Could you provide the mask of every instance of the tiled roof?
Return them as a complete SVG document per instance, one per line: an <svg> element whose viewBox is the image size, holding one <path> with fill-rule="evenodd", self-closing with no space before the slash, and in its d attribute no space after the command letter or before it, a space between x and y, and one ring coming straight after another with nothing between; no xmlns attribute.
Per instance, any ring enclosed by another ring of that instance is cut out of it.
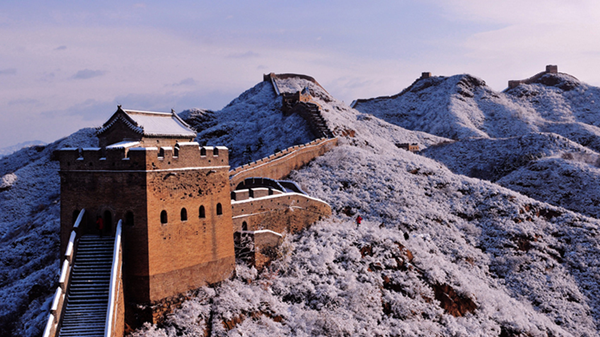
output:
<svg viewBox="0 0 600 337"><path fill-rule="evenodd" d="M98 132L99 135L111 128L117 121L121 121L134 131L145 136L185 137L192 138L196 136L196 132L178 116L173 111L169 113L132 110L127 110L123 109L119 106L117 111L103 126Z"/></svg>

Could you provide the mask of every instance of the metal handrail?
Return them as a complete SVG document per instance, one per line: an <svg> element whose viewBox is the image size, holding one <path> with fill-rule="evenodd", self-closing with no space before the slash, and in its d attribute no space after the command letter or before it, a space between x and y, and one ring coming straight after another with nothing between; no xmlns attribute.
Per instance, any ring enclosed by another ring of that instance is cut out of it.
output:
<svg viewBox="0 0 600 337"><path fill-rule="evenodd" d="M114 247L113 256L113 261L111 271L111 278L109 292L109 305L107 311L105 327L105 337L111 337L113 330L114 312L116 307L116 303L118 291L118 286L120 286L120 283L118 283L120 275L120 270L117 269L120 267L120 259L122 227L122 220L119 220L116 230Z"/></svg>
<svg viewBox="0 0 600 337"><path fill-rule="evenodd" d="M73 230L70 236L69 242L66 250L62 267L59 279L59 285L55 294L47 323L42 336L45 337L51 337L55 335L62 312L58 312L58 309L64 310L64 307L59 306L64 301L68 286L69 285L64 283L68 282L68 273L70 273L70 265L72 262L72 257L75 247L74 248L77 236L77 231L85 213L85 209L82 209L77 218L73 226Z"/></svg>

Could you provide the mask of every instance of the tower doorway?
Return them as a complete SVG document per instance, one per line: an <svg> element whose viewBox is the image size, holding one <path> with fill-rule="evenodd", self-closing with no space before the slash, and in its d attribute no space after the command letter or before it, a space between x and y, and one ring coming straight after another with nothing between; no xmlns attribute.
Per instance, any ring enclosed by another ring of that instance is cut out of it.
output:
<svg viewBox="0 0 600 337"><path fill-rule="evenodd" d="M108 210L107 210L103 213L104 229L104 233L106 233L108 235L113 235L112 217L112 213Z"/></svg>

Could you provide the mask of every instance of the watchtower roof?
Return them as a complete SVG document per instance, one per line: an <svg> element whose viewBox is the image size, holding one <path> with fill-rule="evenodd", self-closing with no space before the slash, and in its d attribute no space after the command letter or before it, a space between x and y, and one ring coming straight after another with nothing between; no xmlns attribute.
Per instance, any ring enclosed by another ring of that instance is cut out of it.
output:
<svg viewBox="0 0 600 337"><path fill-rule="evenodd" d="M172 110L170 113L160 112L142 111L138 110L124 109L119 105L117 110L102 127L98 132L98 135L101 135L111 128L116 122L121 122L128 126L133 131L143 136L158 137L195 137L197 133Z"/></svg>

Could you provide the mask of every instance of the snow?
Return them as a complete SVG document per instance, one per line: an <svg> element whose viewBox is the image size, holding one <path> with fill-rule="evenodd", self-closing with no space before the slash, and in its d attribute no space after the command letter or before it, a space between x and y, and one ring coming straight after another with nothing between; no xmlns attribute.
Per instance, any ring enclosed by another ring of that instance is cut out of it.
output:
<svg viewBox="0 0 600 337"><path fill-rule="evenodd" d="M9 188L17 181L17 177L14 173L10 173L5 175L0 179L0 190Z"/></svg>
<svg viewBox="0 0 600 337"><path fill-rule="evenodd" d="M198 336L210 331L213 336L343 336L347 335L382 336L597 336L600 326L600 221L588 216L597 216L598 128L586 114L594 115L597 90L561 74L542 78L536 83L497 93L484 86L483 81L468 75L420 80L396 98L356 104L359 111L370 105L369 112L360 112L331 97L323 88L306 79L288 78L278 83L282 92L308 89L331 129L354 131L353 136L340 137L340 145L288 177L310 195L330 203L335 215L297 234L285 236L276 259L262 272L238 264L235 278L198 290L160 326L146 324L130 336ZM10 189L0 192L0 257L0 299L5 305L0 312L0 335L34 336L42 330L58 278L59 181L56 162L50 161L52 148L97 146L92 130L83 130L40 151L27 148L0 160L0 176L14 173L18 178ZM314 140L306 122L298 116L281 114L281 102L269 82L261 82L219 111L189 110L180 115L197 129L200 145L228 146L233 167L270 155L280 149ZM475 307L456 317L443 307L441 288L452 288L458 298L471 301ZM422 155L398 149L397 143L419 143ZM35 284L42 286L39 296L30 295ZM353 221L358 213L365 219L359 227ZM519 96L522 89L538 93Z"/></svg>
<svg viewBox="0 0 600 337"><path fill-rule="evenodd" d="M105 147L108 149L112 149L125 148L133 147L137 145L141 142L137 141L122 141Z"/></svg>
<svg viewBox="0 0 600 337"><path fill-rule="evenodd" d="M455 174L438 162L397 148L395 144L400 138L436 149L436 142L451 145L451 140L393 127L371 115L358 113L333 99L308 81L298 80L297 86L281 85L282 90L308 87L322 108L330 126L356 129L356 137L341 138L341 145L290 176L310 195L323 199L333 207L335 216L287 239L280 251L281 258L262 272L238 270L237 277L213 289L214 294L201 296L201 309L191 316L199 320L196 326L211 326L213 335L245 336L290 335L346 335L419 336L442 335L465 336L522 335L597 336L600 302L598 296L599 221L543 203L492 183ZM555 134L535 134L489 142L509 156L518 154L515 144L547 156L559 154L566 149L591 156L596 153L562 138L554 142ZM459 295L472 299L478 308L462 317L454 317L441 308L433 288L440 284L450 285ZM149 326L135 333L151 336L187 334L191 326L182 319L190 313L175 311L163 327ZM399 244L410 250L414 258L409 264L398 248ZM358 212L365 220L358 229L352 220ZM468 152L486 143L473 139ZM363 247L371 247L372 255L360 256Z"/></svg>
<svg viewBox="0 0 600 337"><path fill-rule="evenodd" d="M130 117L144 130L144 134L149 135L181 135L194 137L195 133L189 129L186 125L182 124L180 120L169 113L161 113L130 110L125 110Z"/></svg>
<svg viewBox="0 0 600 337"><path fill-rule="evenodd" d="M46 143L38 140L33 140L35 141L28 141L24 142L14 145L2 148L0 148L0 157L2 157L13 153L16 151L20 150L25 147L33 147L42 146L42 147L46 145Z"/></svg>
<svg viewBox="0 0 600 337"><path fill-rule="evenodd" d="M18 178L8 190L0 191L0 301L3 305L0 309L0 336L35 336L40 335L47 320L52 298L58 284L59 268L58 249L60 216L58 162L52 160L54 150L67 147L86 147L97 146L97 140L94 136L95 129L84 129L70 136L43 147L28 147L0 159L0 175L15 174Z"/></svg>

